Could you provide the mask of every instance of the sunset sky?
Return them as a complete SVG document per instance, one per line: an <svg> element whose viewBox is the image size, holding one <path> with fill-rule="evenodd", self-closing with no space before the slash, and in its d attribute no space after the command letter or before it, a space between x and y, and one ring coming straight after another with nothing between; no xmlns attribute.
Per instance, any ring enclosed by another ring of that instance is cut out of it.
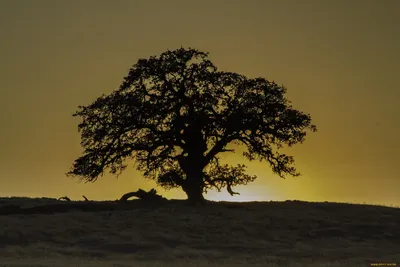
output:
<svg viewBox="0 0 400 267"><path fill-rule="evenodd" d="M288 87L288 97L296 108L310 114L319 131L308 135L305 143L286 150L295 156L297 169L304 174L297 178L282 179L272 173L268 164L256 162L248 163L248 173L258 175L258 180L247 186L234 188L242 195L231 197L225 190L221 193L212 192L205 197L214 200L242 201L247 200L284 200L288 199L400 205L400 119L400 1L396 0L285 0L205 0L201 1L101 0L70 1L52 0L0 0L0 196L59 197L67 195L72 199L82 199L82 194L93 200L117 199L124 193L142 188L147 190L156 186L153 181L144 180L131 165L118 179L108 174L94 183L85 184L64 175L82 152L77 126L80 120L72 117L78 105L88 105L103 93L108 94L118 87L131 66L140 58L144 58L184 46L210 52L210 58L218 68L252 77L262 77ZM165 191L157 187L158 192L169 198L186 198L182 190ZM239 152L223 158L228 164L247 163Z"/></svg>

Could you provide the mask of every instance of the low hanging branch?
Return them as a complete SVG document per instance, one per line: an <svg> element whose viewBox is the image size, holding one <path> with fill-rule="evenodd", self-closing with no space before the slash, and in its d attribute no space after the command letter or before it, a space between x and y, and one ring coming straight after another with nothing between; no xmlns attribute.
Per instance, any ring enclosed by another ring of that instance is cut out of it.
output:
<svg viewBox="0 0 400 267"><path fill-rule="evenodd" d="M227 187L226 188L228 192L231 196L237 195L241 194L232 190L232 186L239 184L246 184L255 180L257 176L252 176L245 174L245 170L246 166L238 164L237 166L230 166L226 164L220 166L218 158L215 158L216 162L215 168L210 169L208 173L205 176L205 180L206 184L205 188L216 188L220 192L223 187Z"/></svg>

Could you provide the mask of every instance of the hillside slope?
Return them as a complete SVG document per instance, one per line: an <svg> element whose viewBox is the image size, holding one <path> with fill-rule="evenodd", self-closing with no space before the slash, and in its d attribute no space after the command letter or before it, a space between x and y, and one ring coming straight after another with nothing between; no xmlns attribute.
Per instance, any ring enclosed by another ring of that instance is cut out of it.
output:
<svg viewBox="0 0 400 267"><path fill-rule="evenodd" d="M0 200L0 206L11 205L19 205L23 208L48 207L55 209L61 205L85 205L86 209L67 208L61 213L54 212L4 215L0 216L0 267L2 262L8 266L33 266L32 263L40 263L44 266L79 266L73 261L87 262L81 266L126 266L169 266L215 266L270 266L368 266L369 262L382 263L400 263L400 209L378 206L335 203L314 203L297 201L236 203L220 202L211 202L204 206L191 207L180 201L165 201L155 204L134 200L124 205L111 202L79 202L65 203L49 200L45 203L38 200L4 199Z"/></svg>

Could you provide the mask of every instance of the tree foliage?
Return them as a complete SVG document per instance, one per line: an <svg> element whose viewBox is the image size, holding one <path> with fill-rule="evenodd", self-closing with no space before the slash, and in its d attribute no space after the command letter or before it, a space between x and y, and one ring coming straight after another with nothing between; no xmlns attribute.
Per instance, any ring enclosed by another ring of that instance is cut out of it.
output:
<svg viewBox="0 0 400 267"><path fill-rule="evenodd" d="M83 156L76 159L68 175L76 176L92 183L108 169L112 174L119 175L127 166L127 159L135 160L138 169L147 178L152 179L165 188L181 187L187 194L189 199L200 200L204 192L213 188L220 190L225 187L233 195L232 186L246 184L255 180L256 176L245 175L245 165L232 166L219 164L220 153L236 152L226 147L231 144L242 145L247 149L242 155L250 161L255 160L268 162L274 172L281 177L299 175L294 165L293 157L280 152L280 148L304 142L307 131L316 131L316 127L311 122L311 116L293 108L290 101L285 97L286 88L263 78L251 78L232 72L220 71L208 58L208 54L195 49L180 48L172 51L167 51L158 56L138 60L132 67L119 88L108 95L103 95L88 106L79 106L79 110L74 114L82 119L78 126L84 150Z"/></svg>

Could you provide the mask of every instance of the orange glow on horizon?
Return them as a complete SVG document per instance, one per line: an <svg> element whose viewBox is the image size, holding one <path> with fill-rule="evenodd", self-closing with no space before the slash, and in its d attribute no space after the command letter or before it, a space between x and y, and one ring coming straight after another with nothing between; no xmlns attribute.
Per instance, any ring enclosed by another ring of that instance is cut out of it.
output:
<svg viewBox="0 0 400 267"><path fill-rule="evenodd" d="M209 58L221 70L234 72L251 77L263 77L287 88L287 96L294 108L310 114L319 131L307 135L305 142L283 151L295 157L296 166L303 176L284 180L272 174L268 163L244 161L240 149L234 154L223 155L224 163L249 165L248 174L259 176L256 181L246 186L233 187L241 195L230 196L223 188L221 193L211 191L205 198L220 201L261 201L295 199L313 201L327 201L400 205L400 181L397 167L400 160L400 114L398 81L400 36L400 1L329 1L307 0L270 1L266 0L244 1L219 1L207 0L200 6L191 1L123 1L122 5L111 1L62 1L42 0L38 1L0 1L0 115L0 196L62 197L67 196L75 200L82 200L82 194L93 200L115 200L126 192L154 188L168 199L187 198L182 190L165 191L153 182L145 180L133 167L133 161L118 179L106 174L94 183L81 183L65 176L75 159L81 155L80 136L77 131L78 119L71 116L79 105L87 106L103 94L107 95L119 87L123 78L138 59L158 55L167 50L182 47L191 47L210 53Z"/></svg>

